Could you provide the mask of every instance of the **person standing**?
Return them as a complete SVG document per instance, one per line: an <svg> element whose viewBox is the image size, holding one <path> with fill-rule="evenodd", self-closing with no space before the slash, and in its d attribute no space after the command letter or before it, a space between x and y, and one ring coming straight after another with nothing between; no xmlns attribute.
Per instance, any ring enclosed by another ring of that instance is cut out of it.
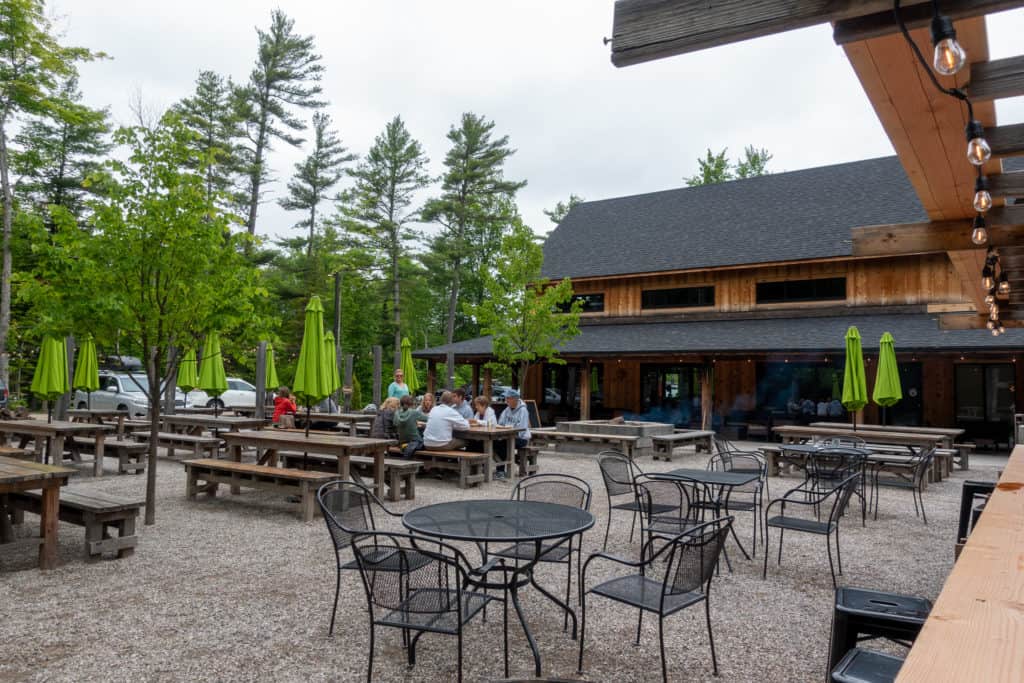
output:
<svg viewBox="0 0 1024 683"><path fill-rule="evenodd" d="M498 419L498 426L517 427L519 430L515 439L515 449L519 449L527 446L531 437L529 412L526 406L521 400L519 392L515 390L510 390L505 395L507 406ZM498 441L494 443L495 453L501 464L497 469L495 476L504 479L507 475L503 464L508 461L515 462L515 454L507 454L507 441Z"/></svg>
<svg viewBox="0 0 1024 683"><path fill-rule="evenodd" d="M408 386L404 381L404 372L399 368L394 370L394 381L388 386L387 393L387 397L399 399L402 397L410 394Z"/></svg>
<svg viewBox="0 0 1024 683"><path fill-rule="evenodd" d="M429 450L456 450L465 448L465 441L453 437L453 431L457 429L468 430L470 426L468 422L453 406L454 400L452 392L446 391L441 395L440 404L434 407L429 413L426 427L423 434L424 447Z"/></svg>

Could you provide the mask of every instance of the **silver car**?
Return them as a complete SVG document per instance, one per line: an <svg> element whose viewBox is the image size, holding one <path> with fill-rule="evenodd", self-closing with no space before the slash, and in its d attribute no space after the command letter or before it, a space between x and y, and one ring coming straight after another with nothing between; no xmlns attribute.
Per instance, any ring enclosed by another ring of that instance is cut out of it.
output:
<svg viewBox="0 0 1024 683"><path fill-rule="evenodd" d="M91 397L82 391L75 391L74 403L76 408L84 409L89 406L94 409L109 410L126 410L132 416L147 416L149 408L148 392L149 384L146 375L142 373L100 371L99 375L100 387L98 391L92 392ZM176 407L185 407L184 393L176 388L175 401Z"/></svg>

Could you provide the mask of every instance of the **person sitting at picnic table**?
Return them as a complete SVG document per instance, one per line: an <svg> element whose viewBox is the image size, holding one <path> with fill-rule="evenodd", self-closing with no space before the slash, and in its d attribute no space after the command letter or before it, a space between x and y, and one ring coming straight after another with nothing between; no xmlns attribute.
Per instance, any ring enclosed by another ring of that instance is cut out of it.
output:
<svg viewBox="0 0 1024 683"><path fill-rule="evenodd" d="M497 424L497 418L493 409L490 405L490 401L485 396L477 396L472 402L474 410L473 417L469 420L472 425L493 426Z"/></svg>
<svg viewBox="0 0 1024 683"><path fill-rule="evenodd" d="M498 419L498 426L518 427L519 431L515 439L515 446L517 450L527 446L531 437L529 412L526 406L521 400L519 392L515 390L510 390L505 395L507 406ZM502 464L510 457L507 451L507 441L497 441L494 445L496 456ZM503 464L496 469L495 474L498 478L506 478ZM514 453L511 457L514 461Z"/></svg>
<svg viewBox="0 0 1024 683"><path fill-rule="evenodd" d="M461 439L453 438L454 429L469 429L470 425L466 419L453 408L454 401L453 392L446 391L441 394L440 404L431 409L423 435L424 446L428 450L456 450L465 448L465 442Z"/></svg>
<svg viewBox="0 0 1024 683"><path fill-rule="evenodd" d="M474 413L472 406L470 404L466 399L466 391L460 388L453 391L453 407L462 417L468 420L472 418Z"/></svg>
<svg viewBox="0 0 1024 683"><path fill-rule="evenodd" d="M399 443L405 457L411 457L423 447L423 438L419 428L418 421L428 422L428 416L414 406L416 400L408 394L400 398L400 405L394 416L393 421Z"/></svg>
<svg viewBox="0 0 1024 683"><path fill-rule="evenodd" d="M829 402L828 411L828 416L831 418L841 418L845 412L841 402L838 398L834 398Z"/></svg>
<svg viewBox="0 0 1024 683"><path fill-rule="evenodd" d="M282 386L278 389L276 398L274 400L274 410L272 418L272 423L276 426L283 428L295 428L294 416L297 411L297 404L291 397L289 387Z"/></svg>
<svg viewBox="0 0 1024 683"><path fill-rule="evenodd" d="M426 393L421 397L420 411L425 414L429 414L435 405L435 399L433 393Z"/></svg>
<svg viewBox="0 0 1024 683"><path fill-rule="evenodd" d="M394 381L388 386L387 395L390 398L394 398L399 399L404 396L411 394L408 386L404 381L404 374L401 368L394 369Z"/></svg>
<svg viewBox="0 0 1024 683"><path fill-rule="evenodd" d="M397 433L394 422L394 418L399 407L400 403L399 398L389 397L383 401L373 421L370 432L370 438L383 439L397 439Z"/></svg>

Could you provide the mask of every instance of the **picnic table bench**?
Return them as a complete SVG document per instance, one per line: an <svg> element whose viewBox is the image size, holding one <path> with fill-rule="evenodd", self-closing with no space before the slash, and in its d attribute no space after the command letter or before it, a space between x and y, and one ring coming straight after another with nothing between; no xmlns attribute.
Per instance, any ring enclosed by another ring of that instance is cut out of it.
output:
<svg viewBox="0 0 1024 683"><path fill-rule="evenodd" d="M118 439L104 441L104 456L118 458L118 474L130 473L139 474L145 473L146 461L145 457L148 451L148 445L139 441ZM75 437L66 445L72 452L76 460L79 454L86 454L95 456L95 439L90 437Z"/></svg>
<svg viewBox="0 0 1024 683"><path fill-rule="evenodd" d="M545 444L569 442L594 443L604 444L622 451L628 458L632 459L634 455L635 444L640 438L635 436L592 433L584 433L549 430L531 430L531 441Z"/></svg>
<svg viewBox="0 0 1024 683"><path fill-rule="evenodd" d="M131 434L142 431L150 431L151 428L151 424L149 420L136 420L126 419L122 426L125 433Z"/></svg>
<svg viewBox="0 0 1024 683"><path fill-rule="evenodd" d="M133 554L138 541L135 531L136 519L144 502L127 499L92 491L66 489L61 492L59 503L59 521L85 527L85 551L88 562L100 559L104 553L115 553L119 559ZM25 491L9 495L9 505L17 511L16 523L22 522L25 511L41 516L43 508L43 497L40 491Z"/></svg>
<svg viewBox="0 0 1024 683"><path fill-rule="evenodd" d="M234 490L239 487L256 488L300 496L300 511L303 521L308 522L314 518L317 490L320 486L337 478L337 473L307 471L213 459L184 460L186 472L186 495L189 500L196 500L199 490L214 498L220 484L230 485Z"/></svg>
<svg viewBox="0 0 1024 683"><path fill-rule="evenodd" d="M410 500L415 500L415 478L422 466L422 462L400 458L384 458L384 466L388 500L396 502L403 498ZM280 451L278 455L282 467L318 471L338 473L337 456L332 454L306 454L290 451ZM350 473L353 479L358 479L360 475L373 479L375 463L374 457L360 456L349 456L349 463L351 468Z"/></svg>
<svg viewBox="0 0 1024 683"><path fill-rule="evenodd" d="M667 461L671 461L674 448L693 443L696 452L704 451L710 453L712 448L713 431L697 430L690 430L663 435L656 435L651 437L653 450L653 458L657 460L661 458Z"/></svg>
<svg viewBox="0 0 1024 683"><path fill-rule="evenodd" d="M490 456L485 453L481 453L461 450L429 450L423 449L415 452L415 457L422 462L426 469L432 469L452 470L459 473L459 488L468 488L479 483L488 481L490 460Z"/></svg>
<svg viewBox="0 0 1024 683"><path fill-rule="evenodd" d="M197 436L167 432L160 432L156 435L157 445L166 449L168 458L174 457L176 448L191 449L193 454L197 458L201 457L204 451L208 451L211 456L215 457L221 445L221 440L215 437ZM151 437L151 432L137 432L132 435L142 441L148 441Z"/></svg>
<svg viewBox="0 0 1024 683"><path fill-rule="evenodd" d="M35 455L34 451L28 449L8 446L0 446L0 456L23 460L35 460Z"/></svg>

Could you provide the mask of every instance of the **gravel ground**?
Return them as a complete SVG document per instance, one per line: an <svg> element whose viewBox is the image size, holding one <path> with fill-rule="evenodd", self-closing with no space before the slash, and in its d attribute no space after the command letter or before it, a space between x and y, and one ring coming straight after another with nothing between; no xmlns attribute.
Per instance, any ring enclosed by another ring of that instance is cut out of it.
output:
<svg viewBox="0 0 1024 683"><path fill-rule="evenodd" d="M140 544L133 558L86 563L82 557L83 529L61 524L60 568L46 573L36 570L34 555L0 556L0 681L271 680L365 680L368 632L364 593L357 572L343 574L338 625L333 638L326 636L335 574L332 548L322 520L304 525L281 497L244 489L241 495L186 501L183 467L169 460L160 460L156 526L141 527ZM670 680L771 681L822 681L826 664L833 592L822 537L792 533L787 535L781 568L770 562L767 580L761 580L762 549L751 563L732 548L733 573L723 572L713 581L711 611L721 676L713 678L702 607L685 610L665 621ZM843 584L936 597L951 567L960 484L965 479L995 479L1001 458L974 457L971 470L926 489L929 526L915 518L909 492L883 489L879 519L862 528L854 515L843 520ZM633 647L637 612L597 597L589 599L585 681L649 681L659 676L657 620L645 619L640 647ZM374 681L455 680L455 638L426 635L419 644L416 668L407 670L397 630L378 629ZM562 616L535 591L525 590L523 604L542 653L545 677L576 679L577 644L562 632ZM465 640L465 681L502 679L500 618L470 623ZM595 527L585 535L584 553L600 549L606 518L606 500L596 461L591 456L541 454L541 469L579 475L594 486ZM417 482L417 501L393 504L398 512L429 503L465 498L506 498L512 485L501 480L466 491L428 476ZM112 475L113 460L107 463L107 477L93 480L89 463L72 482L75 487L142 499L145 477ZM510 622L512 677L532 677L532 657L515 619ZM638 546L629 544L629 515L614 516L608 551L633 558ZM645 471L704 465L708 456L687 454L671 463L640 461ZM536 572L543 586L564 587L564 566L546 566ZM623 571L610 563L594 563L588 584ZM737 533L747 543L752 533L752 514L738 512ZM771 478L771 493L778 496L797 480ZM20 535L38 534L38 518L28 514Z"/></svg>

